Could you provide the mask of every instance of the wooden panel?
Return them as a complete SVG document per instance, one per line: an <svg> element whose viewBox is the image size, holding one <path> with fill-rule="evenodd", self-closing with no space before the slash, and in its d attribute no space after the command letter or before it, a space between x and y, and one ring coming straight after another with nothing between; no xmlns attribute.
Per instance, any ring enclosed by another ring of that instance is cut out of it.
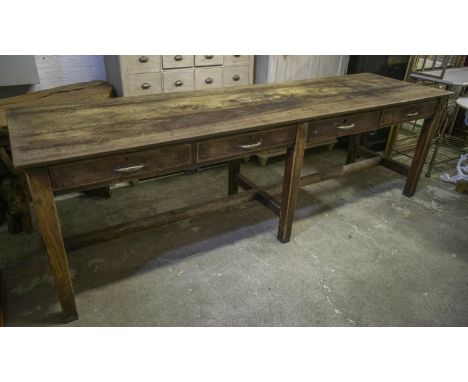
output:
<svg viewBox="0 0 468 382"><path fill-rule="evenodd" d="M240 135L240 136L210 140L198 143L198 162L204 162L216 160L228 159L236 157L240 157L259 150L260 149L266 149L290 144L294 141L295 127L293 126L286 127Z"/></svg>
<svg viewBox="0 0 468 382"><path fill-rule="evenodd" d="M223 56L219 55L196 55L195 58L195 66L205 66L218 65L222 65L223 63Z"/></svg>
<svg viewBox="0 0 468 382"><path fill-rule="evenodd" d="M27 167L98 156L106 154L153 147L158 145L210 138L217 136L304 121L325 118L395 106L403 106L417 102L446 97L453 93L439 89L417 85L367 73L274 84L243 86L174 94L165 94L142 97L119 98L70 106L55 106L8 110L7 114L14 164L18 167Z"/></svg>
<svg viewBox="0 0 468 382"><path fill-rule="evenodd" d="M151 73L129 74L126 79L127 83L125 85L126 91L126 95L131 96L138 96L152 94L157 94L162 92L162 88L161 73L157 72L155 73Z"/></svg>
<svg viewBox="0 0 468 382"><path fill-rule="evenodd" d="M194 56L190 55L163 55L163 68L168 69L173 68L177 68L192 67L194 64Z"/></svg>
<svg viewBox="0 0 468 382"><path fill-rule="evenodd" d="M250 70L249 66L238 66L234 67L223 67L223 86L225 87L234 86L245 85L249 84L249 74Z"/></svg>
<svg viewBox="0 0 468 382"><path fill-rule="evenodd" d="M161 71L161 56L157 55L142 55L144 56L136 55L129 55L125 56L121 56L122 68L123 72L129 74L134 73L138 73L157 72Z"/></svg>
<svg viewBox="0 0 468 382"><path fill-rule="evenodd" d="M164 87L164 92L169 93L176 92L180 92L192 90L195 88L194 79L194 69L182 69L180 70L163 71L163 75Z"/></svg>
<svg viewBox="0 0 468 382"><path fill-rule="evenodd" d="M191 163L191 144L184 144L122 155L115 155L96 159L49 167L49 170L54 191L62 191L76 189L84 189L103 184L110 184L131 179L137 179L169 173L180 169L190 167Z"/></svg>
<svg viewBox="0 0 468 382"><path fill-rule="evenodd" d="M208 67L204 68L195 68L195 89L209 89L222 87L223 71L222 67Z"/></svg>
<svg viewBox="0 0 468 382"><path fill-rule="evenodd" d="M248 55L225 55L223 59L223 62L225 66L249 64L250 60L250 56Z"/></svg>
<svg viewBox="0 0 468 382"><path fill-rule="evenodd" d="M311 140L322 137L336 137L354 134L361 132L374 130L379 128L379 120L380 112L373 112L357 114L347 115L340 117L310 122L309 125L308 139Z"/></svg>
<svg viewBox="0 0 468 382"><path fill-rule="evenodd" d="M425 118L433 115L438 103L437 99L433 101L420 103L393 108L386 110L382 111L382 116L380 124L382 126L386 126L412 120Z"/></svg>

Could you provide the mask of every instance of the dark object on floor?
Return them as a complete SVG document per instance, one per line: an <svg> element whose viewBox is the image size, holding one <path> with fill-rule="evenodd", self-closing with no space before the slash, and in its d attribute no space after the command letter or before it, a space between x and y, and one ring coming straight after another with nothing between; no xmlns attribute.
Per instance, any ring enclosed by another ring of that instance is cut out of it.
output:
<svg viewBox="0 0 468 382"><path fill-rule="evenodd" d="M112 192L110 186L105 186L103 187L102 187L86 190L83 191L84 194L90 196L95 196L101 198L111 198Z"/></svg>
<svg viewBox="0 0 468 382"><path fill-rule="evenodd" d="M456 184L455 191L461 193L468 193L468 182L461 182Z"/></svg>
<svg viewBox="0 0 468 382"><path fill-rule="evenodd" d="M6 116L7 109L19 107L50 106L88 101L108 99L114 95L112 87L104 81L93 81L91 82L67 85L9 98L0 99L0 225L8 221L8 230L10 234L15 234L23 231L32 232L32 221L28 201L29 197L24 177L14 169L9 148L9 143ZM110 192L108 186L96 191L96 195L110 197Z"/></svg>

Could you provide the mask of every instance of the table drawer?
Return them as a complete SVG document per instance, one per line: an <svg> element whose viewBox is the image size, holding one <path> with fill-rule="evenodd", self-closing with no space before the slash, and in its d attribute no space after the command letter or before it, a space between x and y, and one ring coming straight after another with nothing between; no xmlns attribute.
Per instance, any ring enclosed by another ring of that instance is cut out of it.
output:
<svg viewBox="0 0 468 382"><path fill-rule="evenodd" d="M147 55L143 56L135 55L128 55L124 56L121 56L122 69L124 73L129 73L127 74L135 73L158 72L161 70L161 56L157 55Z"/></svg>
<svg viewBox="0 0 468 382"><path fill-rule="evenodd" d="M239 66L235 67L223 67L223 86L225 87L234 86L245 85L249 84L249 66Z"/></svg>
<svg viewBox="0 0 468 382"><path fill-rule="evenodd" d="M126 87L127 91L127 95L132 96L136 96L152 94L157 94L162 92L162 87L161 72L155 73L147 73L131 74L127 75L125 81L127 82Z"/></svg>
<svg viewBox="0 0 468 382"><path fill-rule="evenodd" d="M222 87L223 69L215 67L213 68L195 68L195 89L209 89Z"/></svg>
<svg viewBox="0 0 468 382"><path fill-rule="evenodd" d="M392 124L396 124L408 121L425 118L429 117L433 115L438 104L438 100L436 100L409 105L391 108L383 111L380 123L381 126L387 126Z"/></svg>
<svg viewBox="0 0 468 382"><path fill-rule="evenodd" d="M166 69L177 68L192 67L194 64L194 56L192 55L163 55L163 68Z"/></svg>
<svg viewBox="0 0 468 382"><path fill-rule="evenodd" d="M152 149L132 153L113 155L101 158L91 159L83 161L49 167L49 171L53 188L56 191L63 191L77 189L84 189L100 185L106 185L132 179L138 179L172 172L191 166L191 144L182 144L174 146Z"/></svg>
<svg viewBox="0 0 468 382"><path fill-rule="evenodd" d="M226 55L224 56L223 57L224 65L227 66L233 65L248 64L250 63L250 56L248 55Z"/></svg>
<svg viewBox="0 0 468 382"><path fill-rule="evenodd" d="M336 137L355 134L356 133L374 130L379 128L379 117L380 111L370 112L351 115L347 115L340 117L315 121L309 123L308 138L310 140L319 137Z"/></svg>
<svg viewBox="0 0 468 382"><path fill-rule="evenodd" d="M205 162L224 159L231 159L235 157L239 157L270 148L285 146L294 143L296 126L285 127L239 135L234 137L220 138L197 143L198 153L198 162Z"/></svg>
<svg viewBox="0 0 468 382"><path fill-rule="evenodd" d="M205 66L218 65L222 65L223 63L223 56L217 55L196 55L195 58L195 66Z"/></svg>
<svg viewBox="0 0 468 382"><path fill-rule="evenodd" d="M163 72L164 86L164 91L165 93L185 91L192 90L194 89L194 69L187 69L185 70L177 70L165 71Z"/></svg>

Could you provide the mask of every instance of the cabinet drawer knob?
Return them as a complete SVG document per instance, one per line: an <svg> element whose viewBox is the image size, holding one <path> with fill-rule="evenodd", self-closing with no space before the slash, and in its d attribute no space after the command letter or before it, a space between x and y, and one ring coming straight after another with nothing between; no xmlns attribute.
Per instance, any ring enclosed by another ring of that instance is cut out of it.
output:
<svg viewBox="0 0 468 382"><path fill-rule="evenodd" d="M205 83L208 84L209 84L213 83L213 79L209 77L205 79Z"/></svg>
<svg viewBox="0 0 468 382"><path fill-rule="evenodd" d="M215 56L211 55L205 55L205 58L207 59L211 59Z"/></svg>
<svg viewBox="0 0 468 382"><path fill-rule="evenodd" d="M238 58L239 57L241 56L239 55L234 55L234 57Z"/></svg>
<svg viewBox="0 0 468 382"><path fill-rule="evenodd" d="M141 164L142 165L129 166L131 167L118 168L114 169L115 172L124 173L132 172L137 171L145 167L145 165Z"/></svg>
<svg viewBox="0 0 468 382"><path fill-rule="evenodd" d="M418 115L419 114L416 110L416 112L411 112L406 114L407 117L413 117Z"/></svg>
<svg viewBox="0 0 468 382"><path fill-rule="evenodd" d="M150 59L146 56L142 56L139 58L139 62L144 63L148 62L149 60Z"/></svg>
<svg viewBox="0 0 468 382"><path fill-rule="evenodd" d="M251 144L238 144L238 147L244 149L249 149L258 147L262 145L262 140L259 140L258 142Z"/></svg>
<svg viewBox="0 0 468 382"><path fill-rule="evenodd" d="M178 81L174 81L176 82L174 83L176 87L179 87L183 85L183 81L179 80L176 80Z"/></svg>
<svg viewBox="0 0 468 382"><path fill-rule="evenodd" d="M344 130L354 128L355 126L355 124L353 123L351 124L347 124L349 125L344 124L342 125L336 126L336 128Z"/></svg>
<svg viewBox="0 0 468 382"><path fill-rule="evenodd" d="M183 56L181 55L176 55L175 57L174 55L174 60L177 61L181 61L183 58Z"/></svg>
<svg viewBox="0 0 468 382"><path fill-rule="evenodd" d="M231 78L235 81L239 81L240 80L240 76L237 74L236 74Z"/></svg>
<svg viewBox="0 0 468 382"><path fill-rule="evenodd" d="M142 84L141 87L142 89L146 89L145 90L150 88L152 86L148 83L146 82Z"/></svg>

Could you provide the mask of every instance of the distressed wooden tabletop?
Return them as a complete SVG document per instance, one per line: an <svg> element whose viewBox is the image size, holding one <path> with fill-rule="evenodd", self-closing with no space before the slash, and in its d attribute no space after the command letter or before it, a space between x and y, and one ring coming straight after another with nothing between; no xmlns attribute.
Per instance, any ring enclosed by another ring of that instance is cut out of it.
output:
<svg viewBox="0 0 468 382"><path fill-rule="evenodd" d="M14 165L21 168L62 162L186 141L309 120L433 99L451 94L443 90L408 83L372 74L365 73L351 75L264 85L252 85L212 90L115 99L75 105L11 109L6 112Z"/></svg>

